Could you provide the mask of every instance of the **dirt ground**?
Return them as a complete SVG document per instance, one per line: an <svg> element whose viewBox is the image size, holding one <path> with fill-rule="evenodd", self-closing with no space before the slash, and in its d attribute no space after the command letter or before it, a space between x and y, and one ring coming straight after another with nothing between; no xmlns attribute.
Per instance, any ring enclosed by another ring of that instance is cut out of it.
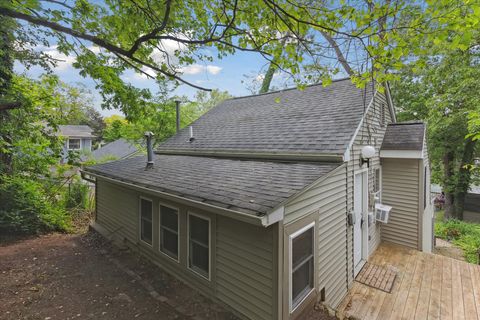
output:
<svg viewBox="0 0 480 320"><path fill-rule="evenodd" d="M125 250L112 246L95 232L79 235L52 234L0 244L0 319L39 319L43 320L70 319L187 319L197 320L204 319L235 320L235 316L189 287L164 272L160 268L137 255ZM314 311L304 319L316 320L333 319L322 312Z"/></svg>

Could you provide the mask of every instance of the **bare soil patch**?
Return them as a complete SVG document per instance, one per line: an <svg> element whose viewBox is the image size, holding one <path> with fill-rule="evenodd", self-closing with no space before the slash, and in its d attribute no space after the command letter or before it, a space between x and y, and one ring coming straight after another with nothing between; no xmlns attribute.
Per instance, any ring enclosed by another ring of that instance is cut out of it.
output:
<svg viewBox="0 0 480 320"><path fill-rule="evenodd" d="M213 302L142 257L127 250L123 250L112 245L94 231L79 235L53 234L20 239L2 239L0 246L0 319L36 319L43 320L66 319L114 319L118 320L143 319L186 319L199 320L203 319L234 320L239 319L222 306ZM313 311L304 319L321 320L332 319L324 311Z"/></svg>

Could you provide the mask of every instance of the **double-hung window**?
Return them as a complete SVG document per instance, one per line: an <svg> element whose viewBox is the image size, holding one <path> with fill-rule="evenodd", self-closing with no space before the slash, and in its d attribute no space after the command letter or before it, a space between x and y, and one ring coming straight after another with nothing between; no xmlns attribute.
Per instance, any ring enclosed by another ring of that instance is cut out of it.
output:
<svg viewBox="0 0 480 320"><path fill-rule="evenodd" d="M291 260L291 279L290 306L291 310L295 309L314 288L314 222L290 236Z"/></svg>
<svg viewBox="0 0 480 320"><path fill-rule="evenodd" d="M188 217L189 249L188 254L188 265L191 270L208 279L210 275L210 219L193 214L189 214Z"/></svg>
<svg viewBox="0 0 480 320"><path fill-rule="evenodd" d="M69 139L68 142L68 150L80 150L81 146L81 139Z"/></svg>
<svg viewBox="0 0 480 320"><path fill-rule="evenodd" d="M153 205L152 201L144 198L140 198L140 239L146 243L152 246L153 226Z"/></svg>
<svg viewBox="0 0 480 320"><path fill-rule="evenodd" d="M179 217L178 210L173 208L162 205L160 205L160 251L164 253L168 256L177 261L178 261L179 251Z"/></svg>

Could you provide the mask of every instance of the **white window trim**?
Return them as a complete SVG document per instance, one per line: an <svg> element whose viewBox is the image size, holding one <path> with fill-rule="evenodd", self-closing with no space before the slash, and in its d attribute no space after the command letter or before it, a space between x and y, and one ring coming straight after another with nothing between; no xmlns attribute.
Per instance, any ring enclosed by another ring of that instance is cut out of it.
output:
<svg viewBox="0 0 480 320"><path fill-rule="evenodd" d="M154 211L153 210L153 200L149 198L141 196L139 198L139 208L138 212L139 222L139 229L138 227L139 232L138 237L139 235L139 241L152 248L153 248L153 243L154 235L153 237L154 232L153 215ZM142 239L142 219L141 204L141 200L145 200L150 202L152 207L152 224L151 222L152 228L152 244L150 244Z"/></svg>
<svg viewBox="0 0 480 320"><path fill-rule="evenodd" d="M79 150L83 149L82 148L82 139L80 138L68 138L67 145L67 149L70 150L74 151ZM79 148L70 148L70 140L78 140L79 142Z"/></svg>
<svg viewBox="0 0 480 320"><path fill-rule="evenodd" d="M211 281L211 272L212 266L211 268L212 263L211 258L211 232L212 234L211 225L211 218L205 215L203 215L192 212L188 211L190 212L187 212L187 268L194 273L202 278L206 280ZM207 220L208 222L209 229L208 236L208 258L209 264L208 277L198 272L192 268L190 266L190 216L195 216L201 219Z"/></svg>
<svg viewBox="0 0 480 320"><path fill-rule="evenodd" d="M159 252L172 260L178 263L180 262L180 241L181 237L180 226L180 209L176 207L160 202L159 203L159 208L158 206L159 214L159 244L158 246ZM162 251L161 242L162 233L161 222L162 217L161 208L163 206L177 211L177 229L178 227L177 234L178 239L177 244L177 257L176 259L165 252Z"/></svg>
<svg viewBox="0 0 480 320"><path fill-rule="evenodd" d="M290 235L289 236L289 248L288 252L289 256L288 264L289 286L288 290L289 294L289 307L290 313L293 313L310 295L315 289L316 285L316 271L315 273L316 265L316 260L315 256L316 248L316 232L315 221L298 230ZM313 257L314 261L313 265L313 288L297 303L295 307L293 307L292 286L292 261L293 257L292 253L293 245L293 239L313 227Z"/></svg>
<svg viewBox="0 0 480 320"><path fill-rule="evenodd" d="M374 176L376 181L376 171L378 168L379 172L379 190L374 193L379 193L379 202L382 202L383 183L382 181L383 179L383 172L382 167L381 165L376 168L374 168Z"/></svg>

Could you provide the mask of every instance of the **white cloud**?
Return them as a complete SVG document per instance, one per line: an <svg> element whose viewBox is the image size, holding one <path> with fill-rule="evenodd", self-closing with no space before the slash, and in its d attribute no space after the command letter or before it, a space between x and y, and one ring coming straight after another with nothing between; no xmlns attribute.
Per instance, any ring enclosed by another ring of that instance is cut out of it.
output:
<svg viewBox="0 0 480 320"><path fill-rule="evenodd" d="M186 75L194 75L202 73L208 73L214 75L215 75L219 74L222 69L223 68L215 65L205 65L193 64L191 65L179 68L178 71Z"/></svg>
<svg viewBox="0 0 480 320"><path fill-rule="evenodd" d="M44 53L48 55L53 59L56 61L56 65L55 70L60 71L65 71L73 66L71 65L76 61L76 57L74 56L67 56L57 50L57 46L52 46L44 49Z"/></svg>

